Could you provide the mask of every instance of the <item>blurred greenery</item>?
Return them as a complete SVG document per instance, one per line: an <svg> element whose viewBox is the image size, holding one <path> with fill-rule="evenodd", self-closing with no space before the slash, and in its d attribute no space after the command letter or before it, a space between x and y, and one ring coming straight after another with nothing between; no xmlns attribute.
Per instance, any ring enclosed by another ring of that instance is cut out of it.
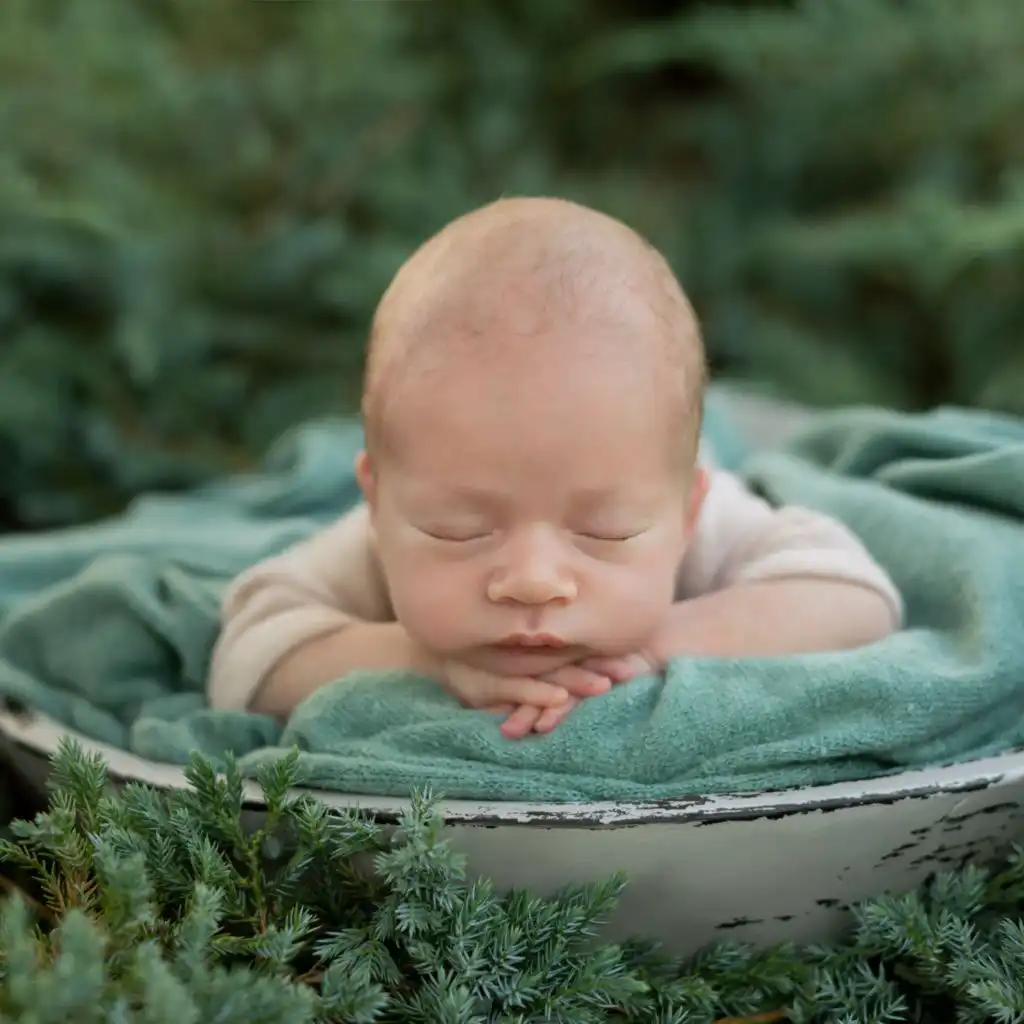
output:
<svg viewBox="0 0 1024 1024"><path fill-rule="evenodd" d="M286 425L354 403L368 317L387 280L411 248L453 216L503 193L556 193L588 201L630 221L666 251L695 302L717 372L809 403L878 402L911 409L953 402L1024 413L1024 132L1024 24L1017 0L838 0L714 3L602 0L462 0L209 3L205 0L5 0L0 8L0 510L0 528L25 530L82 521L113 511L145 489L183 487L249 463Z"/></svg>

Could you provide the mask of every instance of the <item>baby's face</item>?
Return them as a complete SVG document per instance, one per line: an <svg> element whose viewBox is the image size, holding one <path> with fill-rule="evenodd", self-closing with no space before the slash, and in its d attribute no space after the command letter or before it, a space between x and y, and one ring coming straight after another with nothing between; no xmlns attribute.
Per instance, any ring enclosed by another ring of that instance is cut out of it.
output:
<svg viewBox="0 0 1024 1024"><path fill-rule="evenodd" d="M650 368L598 355L562 365L520 357L487 367L466 365L405 389L394 417L395 448L382 466L360 465L360 478L372 511L376 542L397 619L430 651L503 674L539 674L592 653L629 653L644 647L673 602L676 573L698 510L700 484L683 473L657 376Z"/></svg>

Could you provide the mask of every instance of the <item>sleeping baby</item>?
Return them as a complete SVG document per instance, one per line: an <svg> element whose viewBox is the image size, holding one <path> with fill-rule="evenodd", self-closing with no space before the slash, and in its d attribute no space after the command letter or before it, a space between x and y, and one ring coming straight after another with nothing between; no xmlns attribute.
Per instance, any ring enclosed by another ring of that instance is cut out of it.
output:
<svg viewBox="0 0 1024 1024"><path fill-rule="evenodd" d="M227 591L208 684L210 705L286 716L310 693L357 670L409 671L432 678L465 705L497 713L509 738L552 731L578 703L665 667L668 660L689 656L755 657L851 648L877 641L901 626L902 604L890 578L843 525L805 508L773 508L702 454L700 440L706 360L694 312L665 259L637 233L611 217L565 200L509 197L453 221L418 249L400 269L375 311L368 351L362 409L366 445L354 467L365 501L319 533L241 573Z"/></svg>

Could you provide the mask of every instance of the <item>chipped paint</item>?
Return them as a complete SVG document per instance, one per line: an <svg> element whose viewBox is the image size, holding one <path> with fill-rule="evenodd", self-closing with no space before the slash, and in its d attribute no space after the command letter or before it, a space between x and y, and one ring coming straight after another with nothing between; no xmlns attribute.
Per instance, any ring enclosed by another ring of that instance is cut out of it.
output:
<svg viewBox="0 0 1024 1024"><path fill-rule="evenodd" d="M441 801L450 842L466 855L470 876L487 876L502 890L514 886L547 895L568 884L603 880L613 871L624 870L631 881L604 933L613 940L635 935L662 940L670 951L684 954L721 938L756 943L828 941L849 924L848 906L886 891L901 892L918 886L938 870L989 856L1024 831L1024 753L861 782L797 790L651 802L569 805L490 801ZM41 784L63 728L40 715L0 713L0 734L21 773ZM82 745L104 756L114 780L137 780L161 787L181 788L187 784L179 767L153 763L81 738ZM358 807L387 824L398 820L407 800L312 792L334 808ZM264 810L257 786L246 786L247 817L257 824Z"/></svg>

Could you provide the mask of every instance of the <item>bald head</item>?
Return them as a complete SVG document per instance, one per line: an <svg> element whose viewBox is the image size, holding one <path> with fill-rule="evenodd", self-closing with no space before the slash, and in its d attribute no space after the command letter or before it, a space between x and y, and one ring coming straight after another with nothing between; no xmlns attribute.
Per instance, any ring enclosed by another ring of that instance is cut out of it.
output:
<svg viewBox="0 0 1024 1024"><path fill-rule="evenodd" d="M615 357L634 365L647 360L680 407L681 441L695 449L704 379L704 356L694 312L664 258L637 233L612 217L568 201L550 198L515 198L499 200L454 220L417 249L397 273L380 302L374 318L367 356L363 409L369 449L381 446L389 420L403 388L422 386L454 365L509 366L513 363L571 367L573 360Z"/></svg>

